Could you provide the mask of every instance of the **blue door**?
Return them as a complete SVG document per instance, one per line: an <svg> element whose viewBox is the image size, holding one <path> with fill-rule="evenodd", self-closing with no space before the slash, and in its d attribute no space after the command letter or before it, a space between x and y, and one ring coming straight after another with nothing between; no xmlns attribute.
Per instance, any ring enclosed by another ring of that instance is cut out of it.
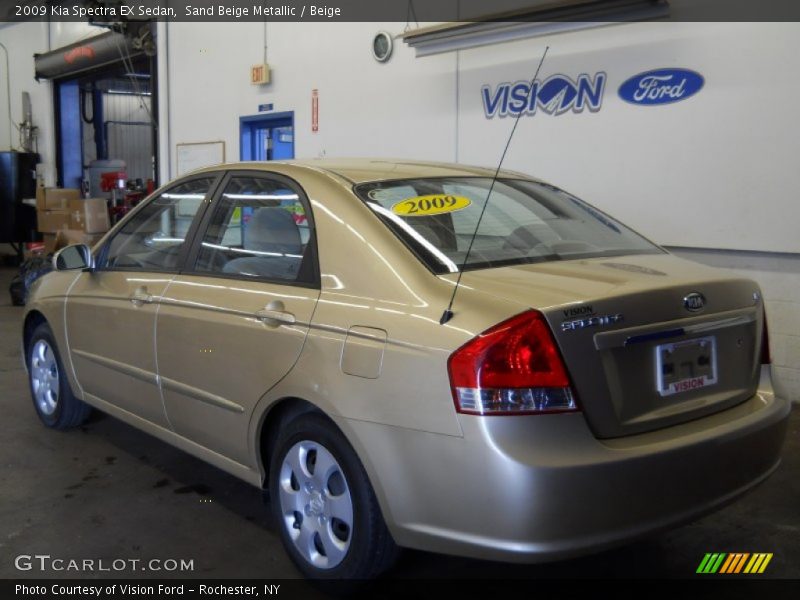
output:
<svg viewBox="0 0 800 600"><path fill-rule="evenodd" d="M57 138L58 142L57 157L57 170L59 177L58 183L61 187L81 189L83 177L83 136L81 110L81 98L78 80L70 80L56 83L57 113Z"/></svg>
<svg viewBox="0 0 800 600"><path fill-rule="evenodd" d="M258 161L281 160L294 158L294 118L293 111L265 115L259 115L240 117L240 161Z"/></svg>

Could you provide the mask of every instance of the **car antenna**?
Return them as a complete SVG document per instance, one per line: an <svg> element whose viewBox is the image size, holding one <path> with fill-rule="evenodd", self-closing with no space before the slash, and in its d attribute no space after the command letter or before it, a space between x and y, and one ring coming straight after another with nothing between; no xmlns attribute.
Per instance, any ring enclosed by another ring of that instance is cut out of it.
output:
<svg viewBox="0 0 800 600"><path fill-rule="evenodd" d="M465 268L476 237L489 200L511 142L524 109L522 107L518 112L514 120L514 123L491 182L486 198L484 202L473 234L471 238L450 299L448 306L444 311L439 321L442 326L453 317L453 313L452 309L455 297ZM534 86L547 53L550 46L546 46L534 75L530 83L523 107L528 107L530 101L530 97L533 92Z"/></svg>

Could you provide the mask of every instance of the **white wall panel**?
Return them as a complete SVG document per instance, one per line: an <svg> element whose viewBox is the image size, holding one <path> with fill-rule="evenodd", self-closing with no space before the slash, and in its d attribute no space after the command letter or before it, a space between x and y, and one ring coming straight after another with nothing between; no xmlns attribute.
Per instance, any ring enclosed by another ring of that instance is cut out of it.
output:
<svg viewBox="0 0 800 600"><path fill-rule="evenodd" d="M47 23L28 22L10 25L0 28L0 40L8 50L9 58L10 90L12 119L17 125L22 119L22 92L26 90L30 94L34 124L38 127L38 149L43 161L52 167L48 169L47 180L51 186L55 181L55 154L54 125L51 83L46 81L36 82L34 78L34 53L48 52ZM11 130L11 145L13 149L19 149L19 138L17 130L9 123L8 116L6 87L7 83L4 58L0 49L0 149L9 150L9 130Z"/></svg>
<svg viewBox="0 0 800 600"><path fill-rule="evenodd" d="M540 80L558 72L576 78L580 73L608 75L601 110L551 116L542 112L522 118L505 165L545 178L576 193L662 243L686 246L800 253L800 242L794 221L786 218L787 211L800 215L800 172L794 167L800 152L800 124L794 107L800 94L800 79L787 75L800 66L800 24L641 23L612 26L465 51L461 53L460 97L461 101L460 157L464 162L494 165L506 140L514 118L485 118L480 93L481 85L532 78L545 43L551 46ZM694 96L672 104L645 106L631 104L618 97L618 87L628 78L641 72L664 67L693 69L705 77L704 87Z"/></svg>
<svg viewBox="0 0 800 600"><path fill-rule="evenodd" d="M168 27L169 45L170 129L174 175L175 145L179 143L218 140L225 140L228 160L239 159L238 117L256 113L259 104L273 102L275 111L295 111L295 145L296 157L339 156L395 156L452 161L455 154L455 57L451 55L417 61L410 49L397 42L395 54L388 64L378 64L369 53L373 34L382 28L399 34L401 24L325 23L268 24L268 61L273 69L273 82L266 86L249 85L249 66L263 61L263 23L171 23ZM319 89L319 132L311 133L311 89Z"/></svg>

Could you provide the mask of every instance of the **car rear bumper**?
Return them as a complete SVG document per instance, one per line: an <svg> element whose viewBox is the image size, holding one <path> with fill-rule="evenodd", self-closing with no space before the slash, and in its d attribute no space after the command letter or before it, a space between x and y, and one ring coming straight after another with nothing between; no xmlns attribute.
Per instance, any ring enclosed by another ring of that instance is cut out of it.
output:
<svg viewBox="0 0 800 600"><path fill-rule="evenodd" d="M737 407L691 422L648 433L607 440L595 439L580 413L539 416L499 417L460 417L464 438L446 436L353 421L342 423L366 465L392 533L399 545L444 553L515 562L533 562L551 560L597 550L698 517L729 502L764 480L778 465L791 404L774 396L769 386L763 386L759 393Z"/></svg>

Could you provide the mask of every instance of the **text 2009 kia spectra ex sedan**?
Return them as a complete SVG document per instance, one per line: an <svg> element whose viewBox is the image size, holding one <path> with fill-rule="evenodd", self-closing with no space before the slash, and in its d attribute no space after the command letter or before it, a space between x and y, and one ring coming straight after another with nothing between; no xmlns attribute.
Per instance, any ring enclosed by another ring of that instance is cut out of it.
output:
<svg viewBox="0 0 800 600"><path fill-rule="evenodd" d="M400 546L511 562L548 560L597 549L697 517L733 499L765 479L778 465L790 406L771 389L763 301L756 283L676 258L561 188L521 175L455 165L358 160L231 164L197 171L157 190L92 249L71 245L55 256L56 271L39 280L25 311L24 345L34 407L46 426L61 429L79 425L94 406L268 491L287 552L307 576L367 578L387 569Z"/></svg>

